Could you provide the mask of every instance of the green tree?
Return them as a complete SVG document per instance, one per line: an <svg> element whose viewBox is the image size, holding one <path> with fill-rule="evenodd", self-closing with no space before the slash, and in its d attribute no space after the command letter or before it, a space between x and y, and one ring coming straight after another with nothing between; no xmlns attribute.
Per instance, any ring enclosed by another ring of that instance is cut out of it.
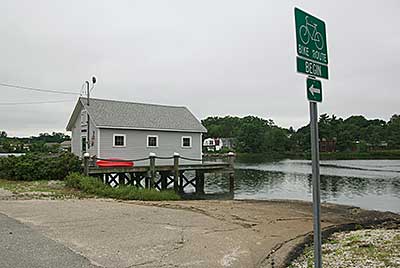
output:
<svg viewBox="0 0 400 268"><path fill-rule="evenodd" d="M7 136L7 135L6 131L0 131L0 138L6 138Z"/></svg>
<svg viewBox="0 0 400 268"><path fill-rule="evenodd" d="M251 153L258 153L263 152L264 148L264 143L265 129L262 124L257 124L246 122L240 127L237 139L237 147L238 151L242 152Z"/></svg>
<svg viewBox="0 0 400 268"><path fill-rule="evenodd" d="M202 119L202 124L207 128L208 132L204 137L206 138L209 137L222 137L229 138L237 136L238 131L242 121L242 119L237 117L227 116L225 117L209 117L203 120Z"/></svg>
<svg viewBox="0 0 400 268"><path fill-rule="evenodd" d="M400 115L394 114L391 118L387 124L387 139L388 145L390 148L399 149L400 147Z"/></svg>
<svg viewBox="0 0 400 268"><path fill-rule="evenodd" d="M283 153L289 151L290 149L289 131L276 127L272 127L270 130L266 131L264 143L264 147L266 152L278 152Z"/></svg>

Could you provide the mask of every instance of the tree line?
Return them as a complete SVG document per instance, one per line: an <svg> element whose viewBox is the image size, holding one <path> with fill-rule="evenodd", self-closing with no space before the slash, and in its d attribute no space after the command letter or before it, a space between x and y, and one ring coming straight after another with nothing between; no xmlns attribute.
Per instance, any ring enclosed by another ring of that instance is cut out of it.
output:
<svg viewBox="0 0 400 268"><path fill-rule="evenodd" d="M59 151L57 144L62 143L60 142L71 140L70 136L63 133L58 132L46 133L41 133L37 136L25 137L9 137L6 131L0 131L0 152L5 153L14 153L37 152L42 152Z"/></svg>
<svg viewBox="0 0 400 268"><path fill-rule="evenodd" d="M254 116L239 117L229 116L223 117L209 117L201 121L208 131L205 137L234 138L236 151L246 153L296 153L309 151L310 146L310 128L309 124L300 128L296 131L291 127L287 129L278 126L270 119L265 119ZM389 150L400 149L400 115L394 114L388 122L378 119L374 119L370 120L361 115L351 116L345 119L338 117L334 115L322 114L319 119L319 135L321 141L334 141L337 152L363 151L374 150L378 148L383 148Z"/></svg>
<svg viewBox="0 0 400 268"><path fill-rule="evenodd" d="M236 152L251 153L300 153L307 152L310 148L310 129L309 125L303 126L296 131L291 127L287 129L277 126L272 119L265 119L255 116L236 117L232 116L219 117L219 115L202 120L203 125L207 128L208 132L204 136L204 138L212 137L215 138L233 138ZM380 119L366 119L364 116L358 115L351 116L345 119L333 115L323 114L319 116L319 135L321 141L334 141L337 152L361 151L360 152L379 149L393 150L400 149L400 115L394 114L387 122ZM32 136L28 138L9 137L5 131L0 131L0 152L17 152L36 151L43 152L54 150L45 144L52 143L59 143L71 139L67 134L55 132L51 133L41 133L37 136Z"/></svg>

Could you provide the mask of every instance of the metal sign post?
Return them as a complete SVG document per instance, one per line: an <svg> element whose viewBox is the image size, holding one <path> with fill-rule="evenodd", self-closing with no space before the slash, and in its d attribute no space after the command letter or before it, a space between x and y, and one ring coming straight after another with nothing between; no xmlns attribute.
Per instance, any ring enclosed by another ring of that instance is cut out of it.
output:
<svg viewBox="0 0 400 268"><path fill-rule="evenodd" d="M313 198L313 219L314 241L314 268L322 268L321 233L320 187L319 152L318 114L317 103L322 101L322 82L315 77L329 79L328 64L328 54L325 22L320 19L295 7L296 48L297 54L296 60L297 72L309 75L306 81L306 94L309 101L310 111L311 150L312 164Z"/></svg>
<svg viewBox="0 0 400 268"><path fill-rule="evenodd" d="M320 181L319 158L319 144L318 121L318 117L317 102L310 102L310 117L311 139L312 172L313 192L313 216L314 224L313 222L314 238L314 262L315 268L322 268L321 236L320 215Z"/></svg>

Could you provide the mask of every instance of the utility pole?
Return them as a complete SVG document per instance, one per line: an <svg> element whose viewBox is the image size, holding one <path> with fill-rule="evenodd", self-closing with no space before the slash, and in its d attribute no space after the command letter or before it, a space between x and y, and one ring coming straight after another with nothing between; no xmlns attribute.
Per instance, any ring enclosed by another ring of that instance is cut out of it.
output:
<svg viewBox="0 0 400 268"><path fill-rule="evenodd" d="M91 142L90 127L90 117L88 112L86 110L87 118L87 147L89 150ZM90 104L90 93L91 89L89 88L90 84L89 81L86 80L85 82L86 84L87 102L87 106L91 105ZM92 90L94 87L94 85L97 81L96 77L94 75L92 78Z"/></svg>
<svg viewBox="0 0 400 268"><path fill-rule="evenodd" d="M90 103L90 92L89 85L89 81L86 80L85 83L86 83L87 91L87 103L88 107L90 105L89 101Z"/></svg>
<svg viewBox="0 0 400 268"><path fill-rule="evenodd" d="M91 148L90 147L90 119L89 114L86 110L87 120L87 149ZM91 105L90 104L90 96L89 81L86 80L85 83L86 83L87 99L87 106Z"/></svg>

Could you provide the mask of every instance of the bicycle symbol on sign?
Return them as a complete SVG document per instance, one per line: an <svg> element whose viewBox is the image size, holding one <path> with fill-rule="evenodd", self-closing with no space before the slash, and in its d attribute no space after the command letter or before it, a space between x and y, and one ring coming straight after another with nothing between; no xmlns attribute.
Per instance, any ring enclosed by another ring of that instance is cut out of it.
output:
<svg viewBox="0 0 400 268"><path fill-rule="evenodd" d="M300 34L300 38L302 42L306 45L310 42L310 38L314 42L316 47L320 50L324 47L324 43L323 38L321 33L317 31L317 24L311 23L309 23L308 18L308 16L305 17L306 24L301 26L299 30ZM312 31L309 30L311 29Z"/></svg>

